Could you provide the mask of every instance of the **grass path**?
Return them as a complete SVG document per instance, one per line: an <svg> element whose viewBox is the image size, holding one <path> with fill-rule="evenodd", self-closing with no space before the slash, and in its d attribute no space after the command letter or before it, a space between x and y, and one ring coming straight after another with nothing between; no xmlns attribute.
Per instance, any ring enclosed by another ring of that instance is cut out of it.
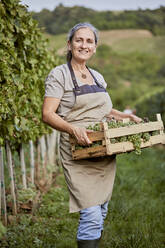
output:
<svg viewBox="0 0 165 248"><path fill-rule="evenodd" d="M165 210L164 206L165 196L165 150L145 149L140 157L132 153L117 156L117 173L113 195L109 207L109 211L105 223L105 228L102 242L100 248L163 248L165 245L165 228L164 224L165 218ZM27 214L21 214L18 219L18 222L13 223L8 229L7 235L0 242L0 248L41 248L76 248L76 233L79 215L78 213L72 214L68 214L68 195L63 175L61 172L57 178L56 185L43 197L41 205L34 216Z"/></svg>

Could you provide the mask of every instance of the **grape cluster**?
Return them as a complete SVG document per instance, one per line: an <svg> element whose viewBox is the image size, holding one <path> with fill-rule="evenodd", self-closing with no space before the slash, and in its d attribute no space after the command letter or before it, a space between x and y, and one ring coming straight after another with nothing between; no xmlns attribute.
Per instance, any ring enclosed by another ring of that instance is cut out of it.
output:
<svg viewBox="0 0 165 248"><path fill-rule="evenodd" d="M95 131L101 131L101 127L100 123L97 123L93 125L89 125L87 128L87 129Z"/></svg>

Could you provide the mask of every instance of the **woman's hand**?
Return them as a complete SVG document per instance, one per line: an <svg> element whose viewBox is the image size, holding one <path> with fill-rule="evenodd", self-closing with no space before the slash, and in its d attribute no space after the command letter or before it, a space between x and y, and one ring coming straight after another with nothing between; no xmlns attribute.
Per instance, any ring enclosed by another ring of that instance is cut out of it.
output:
<svg viewBox="0 0 165 248"><path fill-rule="evenodd" d="M78 143L79 144L85 146L92 144L92 143L88 137L87 134L93 132L92 130L87 130L86 128L82 127L74 127L73 129L73 133L72 133L74 137L75 137Z"/></svg>
<svg viewBox="0 0 165 248"><path fill-rule="evenodd" d="M130 117L131 120L137 123L143 122L141 121L143 120L139 117L133 114L131 114Z"/></svg>

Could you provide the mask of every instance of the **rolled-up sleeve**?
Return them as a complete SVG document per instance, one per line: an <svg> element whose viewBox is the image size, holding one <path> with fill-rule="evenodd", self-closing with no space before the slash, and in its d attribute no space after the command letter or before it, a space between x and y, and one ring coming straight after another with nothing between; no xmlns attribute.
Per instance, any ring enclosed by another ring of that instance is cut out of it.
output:
<svg viewBox="0 0 165 248"><path fill-rule="evenodd" d="M64 94L64 77L62 71L57 68L59 67L52 69L45 81L45 97L54 97L60 99L61 99Z"/></svg>

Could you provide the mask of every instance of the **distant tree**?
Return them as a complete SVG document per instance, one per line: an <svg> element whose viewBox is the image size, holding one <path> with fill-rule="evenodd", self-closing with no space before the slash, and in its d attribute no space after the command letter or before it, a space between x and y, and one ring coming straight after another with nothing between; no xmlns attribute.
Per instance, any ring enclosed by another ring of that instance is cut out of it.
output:
<svg viewBox="0 0 165 248"><path fill-rule="evenodd" d="M164 11L165 7L161 6L159 9L153 10L148 10L150 9L144 10L138 9L137 11L133 11L129 10L120 12L106 11L96 11L92 9L83 7L83 6L66 7L62 4L60 4L52 11L45 9L38 13L33 12L33 18L37 19L41 27L45 27L46 32L53 34L65 33L70 28L75 24L79 22L90 22L95 25L98 29L102 30L117 29L127 29L132 28L136 29L139 28L144 29L148 29L156 35L161 35L165 34L164 23L165 25L165 18Z"/></svg>

